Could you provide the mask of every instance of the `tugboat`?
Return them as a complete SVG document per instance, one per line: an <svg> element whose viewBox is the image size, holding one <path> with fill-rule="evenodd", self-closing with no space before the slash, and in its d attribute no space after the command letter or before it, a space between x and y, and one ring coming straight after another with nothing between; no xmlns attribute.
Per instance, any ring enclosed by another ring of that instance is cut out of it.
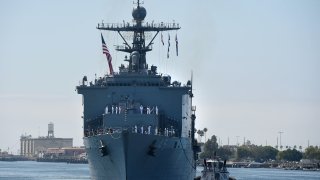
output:
<svg viewBox="0 0 320 180"><path fill-rule="evenodd" d="M179 30L180 26L176 23L144 23L147 12L138 0L132 12L133 23L99 23L96 29L117 32L123 40L124 45L115 47L117 51L128 53L124 60L126 65L122 64L119 68L119 72L113 72L110 53L101 34L103 45L103 52L107 55L110 73L89 83L87 76L83 77L82 82L77 88L78 95L82 93L84 142L89 164L91 179L100 180L110 179L117 180L191 180L195 179L197 153L201 150L195 141L195 115L196 107L192 105L193 94L192 89L192 78L183 84L177 81L172 81L171 76L159 74L156 66L152 65L149 69L146 53L152 50L152 45L156 36L163 31ZM124 37L123 32L133 32L133 37L131 43ZM147 32L154 32L153 36L148 43L145 34Z"/></svg>
<svg viewBox="0 0 320 180"><path fill-rule="evenodd" d="M206 160L205 158L204 163L204 169L202 172L201 180L231 180L234 178L229 177L229 173L226 167L226 160L223 161L225 162L222 162L216 159L210 159Z"/></svg>
<svg viewBox="0 0 320 180"><path fill-rule="evenodd" d="M230 174L226 167L226 160L225 160L222 162L219 157L216 156L216 152L214 152L214 158L212 159L206 159L206 157L203 161L203 169L201 172L201 176L196 177L195 180L237 180L233 177L229 176Z"/></svg>

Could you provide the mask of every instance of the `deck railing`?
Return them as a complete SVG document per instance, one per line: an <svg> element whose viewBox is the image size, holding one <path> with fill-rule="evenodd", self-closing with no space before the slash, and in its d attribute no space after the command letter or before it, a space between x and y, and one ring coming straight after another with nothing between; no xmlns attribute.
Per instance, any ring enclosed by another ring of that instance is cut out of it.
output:
<svg viewBox="0 0 320 180"><path fill-rule="evenodd" d="M93 129L90 130L88 129L84 131L84 137L90 137L102 135L107 135L120 134L124 131L131 133L141 134L150 135L155 135L173 137L177 137L177 134L175 129L171 127L170 128L166 128L163 130L160 129L156 127L150 126L136 126L132 127L112 127Z"/></svg>

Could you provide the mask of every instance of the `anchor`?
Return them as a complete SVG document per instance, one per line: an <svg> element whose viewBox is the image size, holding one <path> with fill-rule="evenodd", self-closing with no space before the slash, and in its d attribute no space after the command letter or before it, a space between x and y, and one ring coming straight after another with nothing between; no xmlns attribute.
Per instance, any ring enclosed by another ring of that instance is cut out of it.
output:
<svg viewBox="0 0 320 180"><path fill-rule="evenodd" d="M107 156L109 154L108 151L107 147L103 142L101 139L100 142L101 147L99 148L101 155L101 157Z"/></svg>

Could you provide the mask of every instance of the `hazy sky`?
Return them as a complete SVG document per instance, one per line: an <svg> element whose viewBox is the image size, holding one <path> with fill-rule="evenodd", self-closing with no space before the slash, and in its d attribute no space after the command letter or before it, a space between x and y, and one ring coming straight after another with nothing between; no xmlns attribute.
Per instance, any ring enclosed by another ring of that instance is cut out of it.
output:
<svg viewBox="0 0 320 180"><path fill-rule="evenodd" d="M196 126L199 130L205 127L209 128L208 137L215 133L225 145L229 136L230 144L235 144L238 136L241 143L245 137L256 144L267 144L275 145L279 130L283 131L282 138L283 145L301 145L305 147L309 139L311 144L320 146L320 0L204 0L200 1L182 0L165 0L157 1L145 0L144 6L147 10L146 22L177 22L182 28L178 31L169 32L173 38L177 32L179 41L179 57L175 56L174 41L171 37L171 58L166 60L166 48L161 45L158 37L153 45L154 51L147 55L149 65L157 65L160 72L172 75L173 79L185 83L190 77L192 69L194 74L194 103L197 107L197 119ZM107 71L107 63L101 48L100 31L95 28L98 22L131 22L132 18L131 13L133 5L131 0L50 0L0 0L0 144L0 148L4 150L8 148L15 153L19 148L19 139L21 134L30 134L35 137L47 135L47 125L51 120L55 125L55 137L73 137L75 145L82 145L82 116L81 96L75 92L75 87L85 74L90 80L94 79L94 74L101 76ZM114 51L113 45L122 44L121 38L117 34L110 32L103 32L107 44L112 54L115 69L121 64L125 54ZM167 39L168 33L164 33L164 38Z"/></svg>

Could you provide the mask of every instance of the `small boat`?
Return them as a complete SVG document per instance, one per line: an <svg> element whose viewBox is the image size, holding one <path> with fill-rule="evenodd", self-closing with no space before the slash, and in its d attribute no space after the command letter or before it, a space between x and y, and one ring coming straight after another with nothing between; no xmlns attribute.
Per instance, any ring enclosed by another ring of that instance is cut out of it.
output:
<svg viewBox="0 0 320 180"><path fill-rule="evenodd" d="M204 168L202 172L201 179L202 180L235 180L235 178L229 176L229 173L226 167L226 160L223 162L217 159L205 159L204 162Z"/></svg>

